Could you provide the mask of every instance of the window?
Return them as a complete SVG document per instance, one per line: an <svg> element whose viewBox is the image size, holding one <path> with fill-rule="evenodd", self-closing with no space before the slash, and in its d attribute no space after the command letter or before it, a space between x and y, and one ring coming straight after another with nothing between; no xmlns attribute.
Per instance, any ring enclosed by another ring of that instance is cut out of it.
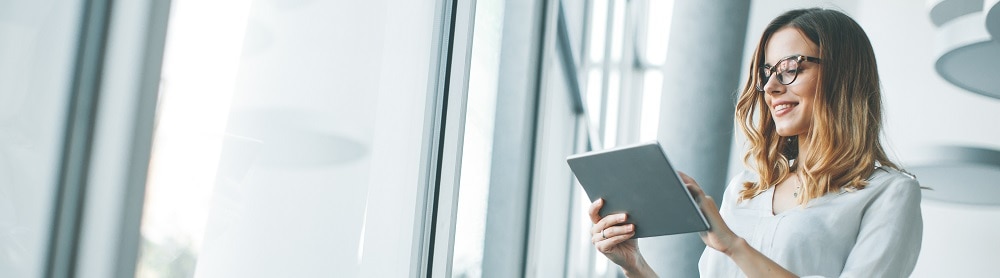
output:
<svg viewBox="0 0 1000 278"><path fill-rule="evenodd" d="M484 251L486 220L489 192L494 132L500 51L502 37L504 1L496 0L482 0L476 2L476 11L468 94L461 164L459 195L452 268L452 277L481 277Z"/></svg>
<svg viewBox="0 0 1000 278"><path fill-rule="evenodd" d="M425 187L420 186L427 178L436 94L436 72L440 25L438 3L395 0L332 2L316 1L272 2L174 0L169 26L161 91L142 227L143 242L137 276L229 277L262 276L279 277L404 277L420 268L414 254L422 238Z"/></svg>
<svg viewBox="0 0 1000 278"><path fill-rule="evenodd" d="M662 67L665 63L673 1L646 1L592 0L588 18L588 42L584 47L586 59L582 67L586 75L585 100L586 134L591 148L600 149L656 139L660 115L661 93L664 80ZM574 277L603 277L614 274L609 272L610 262L591 245L589 232L590 220L585 214L591 202L578 184L574 184L570 255L570 275Z"/></svg>

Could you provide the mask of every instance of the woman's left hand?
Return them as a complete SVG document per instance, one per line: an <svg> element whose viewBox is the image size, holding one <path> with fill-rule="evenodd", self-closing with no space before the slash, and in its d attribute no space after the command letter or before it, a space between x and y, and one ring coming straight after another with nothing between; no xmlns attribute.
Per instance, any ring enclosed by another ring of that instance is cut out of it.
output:
<svg viewBox="0 0 1000 278"><path fill-rule="evenodd" d="M701 232L700 235L706 245L721 252L728 254L731 249L740 239L725 223L713 198L705 194L704 192L694 179L682 172L678 171L678 173L699 206L711 226L709 231Z"/></svg>

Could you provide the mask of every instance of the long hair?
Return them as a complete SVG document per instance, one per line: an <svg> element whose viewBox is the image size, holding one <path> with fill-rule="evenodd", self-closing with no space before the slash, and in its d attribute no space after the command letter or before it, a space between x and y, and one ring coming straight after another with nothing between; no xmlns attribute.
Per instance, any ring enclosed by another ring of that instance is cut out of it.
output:
<svg viewBox="0 0 1000 278"><path fill-rule="evenodd" d="M845 187L859 190L867 186L866 178L872 174L876 161L887 167L898 168L886 155L879 138L882 122L880 83L874 53L867 35L853 19L838 11L814 8L789 11L775 18L763 32L750 65L750 75L736 105L736 120L748 140L749 147L743 162L758 173L759 180L745 182L739 197L740 201L752 198L774 186L791 174L789 159L796 159L796 167L803 167L802 192L798 198L798 204L805 204L810 200ZM818 46L821 62L818 80L819 88L815 96L808 142L798 142L796 137L782 137L778 134L762 92L756 90L756 84L763 81L755 74L764 61L766 43L775 32L784 27L795 28ZM798 143L808 145L808 153L798 153Z"/></svg>

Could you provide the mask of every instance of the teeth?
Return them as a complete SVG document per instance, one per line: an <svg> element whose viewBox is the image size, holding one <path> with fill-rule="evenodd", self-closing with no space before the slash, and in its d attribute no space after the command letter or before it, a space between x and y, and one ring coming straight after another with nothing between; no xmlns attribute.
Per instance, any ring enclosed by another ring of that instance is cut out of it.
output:
<svg viewBox="0 0 1000 278"><path fill-rule="evenodd" d="M775 111L781 111L790 108L794 106L793 104L782 104L775 107Z"/></svg>

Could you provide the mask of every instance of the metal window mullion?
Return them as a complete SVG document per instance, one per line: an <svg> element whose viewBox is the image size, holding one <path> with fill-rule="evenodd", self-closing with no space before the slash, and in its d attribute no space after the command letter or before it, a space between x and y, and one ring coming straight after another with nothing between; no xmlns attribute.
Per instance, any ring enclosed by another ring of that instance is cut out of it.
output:
<svg viewBox="0 0 1000 278"><path fill-rule="evenodd" d="M421 277L451 277L458 207L462 159L468 95L469 77L471 67L473 35L475 22L476 0L470 1L449 1L448 13L448 38L442 38L449 42L442 48L440 55L448 58L439 60L441 67L439 83L443 85L440 93L442 104L436 117L440 126L435 128L435 132L440 134L439 150L437 162L435 190L428 192L427 207L429 213L425 213L425 231L428 236L424 237L426 251L422 252L421 269L419 273Z"/></svg>
<svg viewBox="0 0 1000 278"><path fill-rule="evenodd" d="M79 247L80 230L83 211L96 112L98 102L111 7L110 0L87 0L83 4L79 37L66 122L65 135L60 170L56 192L45 273L45 277L72 277L76 266L76 253Z"/></svg>
<svg viewBox="0 0 1000 278"><path fill-rule="evenodd" d="M475 1L440 0L437 5L435 41L431 57L438 62L431 64L432 80L429 85L428 110L433 112L428 117L426 129L428 130L426 160L421 166L421 171L425 173L425 178L420 184L415 218L419 224L414 227L414 237L411 258L411 277L431 277L450 276L450 265L454 235L454 224L457 205L457 186L458 172L456 167L460 167L461 159L462 130L464 123L465 89L460 85L468 79L467 66L469 53L460 51L456 54L455 46L465 50L466 42L461 34L470 33L467 40L471 40L471 29L466 30L468 17L463 18L458 15L469 15L470 6L474 17ZM455 74L456 68L465 70L465 74ZM454 65L455 61L465 61L466 64ZM454 126L456 121L459 125L457 132Z"/></svg>
<svg viewBox="0 0 1000 278"><path fill-rule="evenodd" d="M585 109L584 105L582 85L580 78L579 68L575 62L576 58L575 52L572 47L571 40L568 29L568 21L565 15L565 9L562 0L558 1L557 36L557 51L561 54L562 66L568 79L569 86L574 113L579 114L583 114Z"/></svg>
<svg viewBox="0 0 1000 278"><path fill-rule="evenodd" d="M135 274L141 242L141 223L148 170L151 154L156 112L166 38L166 34L172 0L150 1L148 31L146 35L146 53L142 61L143 72L139 90L140 97L137 104L133 143L131 152L126 189L124 196L125 200L122 213L122 244L119 248L119 255L116 277L130 277Z"/></svg>

